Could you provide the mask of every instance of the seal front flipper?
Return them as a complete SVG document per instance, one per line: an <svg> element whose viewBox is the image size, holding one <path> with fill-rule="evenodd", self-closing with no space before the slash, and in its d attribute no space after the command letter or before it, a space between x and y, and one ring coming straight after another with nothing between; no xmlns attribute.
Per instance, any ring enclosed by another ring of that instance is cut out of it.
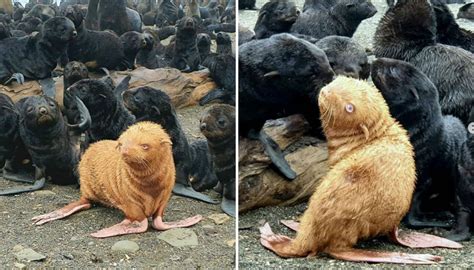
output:
<svg viewBox="0 0 474 270"><path fill-rule="evenodd" d="M435 256L430 254L411 254L396 252L379 252L357 249L349 249L345 251L333 251L327 252L330 256L337 259L355 262L370 262L385 263L408 264L433 264L437 263L442 262L443 258L439 256Z"/></svg>
<svg viewBox="0 0 474 270"><path fill-rule="evenodd" d="M40 189L44 187L45 181L45 169L37 167L35 169L35 180L32 186L19 186L0 191L0 195L11 195L28 192L35 191Z"/></svg>
<svg viewBox="0 0 474 270"><path fill-rule="evenodd" d="M103 229L91 234L92 237L99 238L105 238L109 237L129 234L142 233L147 231L148 225L148 218L141 221L131 221L130 219L126 219L121 222L108 228Z"/></svg>
<svg viewBox="0 0 474 270"><path fill-rule="evenodd" d="M7 85L14 80L15 80L20 84L24 84L25 80L24 75L20 73L15 73L3 84L6 85Z"/></svg>
<svg viewBox="0 0 474 270"><path fill-rule="evenodd" d="M221 204L221 208L223 211L225 213L235 218L236 216L236 212L235 205L236 201L235 200L231 200L226 198L223 198Z"/></svg>
<svg viewBox="0 0 474 270"><path fill-rule="evenodd" d="M471 210L464 206L459 196L456 196L456 220L455 224L451 230L444 236L448 239L458 242L464 241L468 241L471 239L471 235L470 231L472 216Z"/></svg>
<svg viewBox="0 0 474 270"><path fill-rule="evenodd" d="M54 211L47 214L42 215L33 217L32 220L35 225L40 225L56 220L64 218L73 214L79 211L84 210L91 208L91 204L88 200L84 198L80 198L79 200L71 203L65 206L64 207Z"/></svg>
<svg viewBox="0 0 474 270"><path fill-rule="evenodd" d="M43 94L53 99L55 99L56 95L55 81L51 78L45 78L47 79L39 80Z"/></svg>
<svg viewBox="0 0 474 270"><path fill-rule="evenodd" d="M189 186L186 186L180 183L175 183L173 190L173 193L177 195L194 199L211 204L217 204L220 202L218 201L213 199L201 193L197 192Z"/></svg>
<svg viewBox="0 0 474 270"><path fill-rule="evenodd" d="M457 249L464 247L462 245L448 239L443 238L438 236L428 234L416 232L403 232L397 228L394 229L389 236L391 240L398 244L412 248L430 248L439 247Z"/></svg>
<svg viewBox="0 0 474 270"><path fill-rule="evenodd" d="M114 92L118 100L122 101L123 103L123 99L122 94L127 90L128 90L130 79L131 81L131 75L129 74L115 87Z"/></svg>
<svg viewBox="0 0 474 270"><path fill-rule="evenodd" d="M289 180L294 180L297 176L296 172L292 170L288 163L285 159L283 154L277 143L270 137L265 133L263 129L262 129L259 134L258 138L264 146L265 151L268 155L273 163L285 177Z"/></svg>
<svg viewBox="0 0 474 270"><path fill-rule="evenodd" d="M292 243L293 239L283 235L278 235L274 233L267 222L265 225L259 228L260 234L260 243L266 248L272 251L281 257L287 258L294 257L299 257L312 256L315 254L308 252L304 251L302 252L292 247Z"/></svg>

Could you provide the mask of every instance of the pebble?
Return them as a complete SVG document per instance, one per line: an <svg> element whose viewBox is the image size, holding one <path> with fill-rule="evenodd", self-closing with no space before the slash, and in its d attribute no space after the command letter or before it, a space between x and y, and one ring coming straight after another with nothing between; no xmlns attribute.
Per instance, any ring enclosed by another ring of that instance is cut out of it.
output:
<svg viewBox="0 0 474 270"><path fill-rule="evenodd" d="M174 229L171 229L166 231L162 233L157 238L166 242L174 247L194 246L198 246L198 241L196 233L193 230L184 228L178 228Z"/></svg>
<svg viewBox="0 0 474 270"><path fill-rule="evenodd" d="M14 254L17 260L20 261L25 261L29 262L36 261L41 261L45 259L46 259L46 257L30 248L26 248L19 251Z"/></svg>
<svg viewBox="0 0 474 270"><path fill-rule="evenodd" d="M226 241L227 246L231 247L235 247L234 246L236 242L236 241L237 240L234 239Z"/></svg>
<svg viewBox="0 0 474 270"><path fill-rule="evenodd" d="M19 269L26 269L26 265L21 263L15 263L14 266Z"/></svg>
<svg viewBox="0 0 474 270"><path fill-rule="evenodd" d="M212 235L217 234L217 231L215 227L211 225L203 225L202 228L207 235Z"/></svg>
<svg viewBox="0 0 474 270"><path fill-rule="evenodd" d="M52 191L48 190L41 190L33 192L34 195L43 196L57 195L56 194L56 193Z"/></svg>
<svg viewBox="0 0 474 270"><path fill-rule="evenodd" d="M215 224L219 225L223 224L231 219L228 215L224 214L213 214L208 217L215 222Z"/></svg>
<svg viewBox="0 0 474 270"><path fill-rule="evenodd" d="M111 249L114 251L133 252L135 252L139 250L139 245L135 242L127 240L121 240L123 241L119 241L114 244Z"/></svg>

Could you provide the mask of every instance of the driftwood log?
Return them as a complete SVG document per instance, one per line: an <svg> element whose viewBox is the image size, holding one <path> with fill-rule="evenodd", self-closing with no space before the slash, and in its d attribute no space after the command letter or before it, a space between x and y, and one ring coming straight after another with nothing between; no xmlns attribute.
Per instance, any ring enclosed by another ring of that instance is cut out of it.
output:
<svg viewBox="0 0 474 270"><path fill-rule="evenodd" d="M284 150L285 157L298 176L295 180L289 181L277 172L273 167L269 158L265 153L263 147L259 141L251 140L244 138L239 138L239 212L244 212L261 207L275 205L293 205L307 200L313 193L322 178L328 171L327 160L328 156L326 143L315 138L306 136L309 129L309 125L302 115L294 115L282 119L267 121L264 127L265 132Z"/></svg>
<svg viewBox="0 0 474 270"><path fill-rule="evenodd" d="M129 89L142 86L148 86L159 89L167 93L170 97L173 104L176 108L181 108L189 106L197 105L200 99L217 86L210 77L207 69L190 73L183 73L176 69L167 68L163 69L156 69L152 70L141 67L131 71L115 71L110 74L116 85L127 75L131 75L130 85ZM36 81L28 81L21 85L14 82L8 86L0 85L0 92L9 95L15 102L24 97L42 94L41 85ZM56 99L62 105L64 88L63 81L63 77L55 77ZM103 74L91 74L92 77L97 77L104 76Z"/></svg>

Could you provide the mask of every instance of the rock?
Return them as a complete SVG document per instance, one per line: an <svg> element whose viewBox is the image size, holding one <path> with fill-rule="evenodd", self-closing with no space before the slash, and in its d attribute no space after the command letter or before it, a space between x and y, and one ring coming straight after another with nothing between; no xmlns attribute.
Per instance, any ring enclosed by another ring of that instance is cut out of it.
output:
<svg viewBox="0 0 474 270"><path fill-rule="evenodd" d="M230 247L232 248L232 246L233 248L236 242L236 241L237 240L234 239L226 241L226 244Z"/></svg>
<svg viewBox="0 0 474 270"><path fill-rule="evenodd" d="M26 265L21 263L15 263L14 266L19 269L26 269Z"/></svg>
<svg viewBox="0 0 474 270"><path fill-rule="evenodd" d="M24 249L25 248L21 245L16 245L13 247L13 251L16 252L18 252Z"/></svg>
<svg viewBox="0 0 474 270"><path fill-rule="evenodd" d="M114 251L129 252L135 252L139 250L139 245L135 242L127 240L121 240L123 241L119 241L114 244L111 249Z"/></svg>
<svg viewBox="0 0 474 270"><path fill-rule="evenodd" d="M19 251L14 254L17 260L20 261L25 261L29 262L36 261L41 261L47 258L43 255L38 253L32 249L31 248L27 248Z"/></svg>
<svg viewBox="0 0 474 270"><path fill-rule="evenodd" d="M231 219L228 215L224 214L213 214L208 217L211 219L216 223L214 224L220 225L226 222Z"/></svg>
<svg viewBox="0 0 474 270"><path fill-rule="evenodd" d="M197 246L198 245L198 241L197 236L193 230L184 228L178 228L174 229L168 230L162 233L158 236L158 239L162 240L175 247L193 246Z"/></svg>
<svg viewBox="0 0 474 270"><path fill-rule="evenodd" d="M48 190L41 190L33 192L34 195L41 196L45 196L56 195L56 193L52 191Z"/></svg>
<svg viewBox="0 0 474 270"><path fill-rule="evenodd" d="M215 227L211 225L203 225L202 228L207 235L210 235L217 234L217 231Z"/></svg>

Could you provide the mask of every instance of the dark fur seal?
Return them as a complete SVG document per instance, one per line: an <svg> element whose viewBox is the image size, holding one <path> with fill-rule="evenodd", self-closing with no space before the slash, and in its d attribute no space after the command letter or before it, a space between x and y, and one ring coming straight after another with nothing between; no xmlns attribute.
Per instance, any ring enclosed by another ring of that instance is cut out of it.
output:
<svg viewBox="0 0 474 270"><path fill-rule="evenodd" d="M164 55L166 47L161 44L160 39L156 40L154 35L150 33L145 30L143 35L146 45L138 51L136 58L136 65L143 66L149 69L163 68L168 66L168 61Z"/></svg>
<svg viewBox="0 0 474 270"><path fill-rule="evenodd" d="M120 36L120 40L122 43L123 48L125 57L125 64L128 69L135 69L135 63L136 57L139 51L147 46L147 41L145 40L145 36L141 33L135 31L127 32Z"/></svg>
<svg viewBox="0 0 474 270"><path fill-rule="evenodd" d="M71 98L70 102L78 102L82 117L82 122L74 127L67 125L55 100L45 96L32 96L20 100L17 104L20 113L19 132L23 142L32 158L32 162L36 168L35 179L37 181L49 176L55 184L65 185L77 183L77 176L76 171L80 156L80 152L77 143L70 136L69 132L73 132L78 135L89 127L90 123L90 117L84 105L80 100Z"/></svg>
<svg viewBox="0 0 474 270"><path fill-rule="evenodd" d="M22 83L24 78L37 80L51 77L51 73L57 65L58 60L65 52L69 43L77 34L73 23L68 19L64 17L55 17L45 22L40 33L34 36L30 36L22 38L11 38L0 41L0 70L0 83L8 83L13 78Z"/></svg>
<svg viewBox="0 0 474 270"><path fill-rule="evenodd" d="M259 12L258 18L254 28L255 34L256 39L260 39L267 38L274 34L279 33L290 32L292 26L297 19L300 13L296 7L295 2L288 0L271 0L263 5Z"/></svg>
<svg viewBox="0 0 474 270"><path fill-rule="evenodd" d="M297 113L304 113L308 121L314 120L312 124L315 130L320 130L319 112L316 106L318 91L333 79L334 75L324 52L313 44L289 34L276 34L267 39L250 41L239 46L239 104L240 108L239 121L239 133L247 137L252 130L258 132L267 119L275 119ZM282 154L267 136L260 133L259 139L261 140L274 164L290 179L296 176L291 170L284 159Z"/></svg>
<svg viewBox="0 0 474 270"><path fill-rule="evenodd" d="M197 45L200 56L201 61L203 61L204 62L207 57L211 52L211 45L212 41L210 36L208 34L204 33L199 33L197 36Z"/></svg>
<svg viewBox="0 0 474 270"><path fill-rule="evenodd" d="M217 89L214 89L202 98L199 103L203 105L207 104L215 100L219 100L224 103L235 105L235 58L232 54L232 42L230 36L225 33L218 33L216 41L217 45L217 53L214 53L207 56L202 65L208 68L211 74L210 76L214 80L218 87Z"/></svg>
<svg viewBox="0 0 474 270"><path fill-rule="evenodd" d="M457 23L453 15L446 4L444 4L438 0L431 0L435 12L436 20L437 31L436 32L437 42L448 45L457 46L474 53L474 33L468 30L461 28Z"/></svg>
<svg viewBox="0 0 474 270"><path fill-rule="evenodd" d="M157 14L155 19L155 23L157 27L161 27L171 25L175 25L177 21L178 21L180 17L179 14L179 10L174 1L170 0L163 0L163 1L160 5L157 11Z"/></svg>
<svg viewBox="0 0 474 270"><path fill-rule="evenodd" d="M238 29L238 37L239 35L238 44L239 46L254 39L255 39L255 32L252 30L239 24Z"/></svg>
<svg viewBox="0 0 474 270"><path fill-rule="evenodd" d="M35 17L40 19L44 22L56 16L57 15L56 12L51 6L42 4L36 4L36 5L32 7L32 8L26 15L26 16L31 17Z"/></svg>
<svg viewBox="0 0 474 270"><path fill-rule="evenodd" d="M196 182L196 187L201 188L212 184L213 180L215 185L215 176L210 163L202 163L207 158L204 156L196 156L199 152L200 145L190 146L178 120L175 110L168 95L160 90L148 87L142 87L124 92L123 96L125 105L136 117L138 121L150 121L160 124L167 132L170 136L173 143L173 155L176 168L176 182L173 193L193 198L210 203L215 203L215 201L208 197L193 190L190 184L190 178L193 178L193 187ZM197 167L197 163L205 166ZM203 181L209 181L212 183L203 183ZM197 177L203 177L198 180Z"/></svg>
<svg viewBox="0 0 474 270"><path fill-rule="evenodd" d="M364 48L349 37L335 36L328 36L315 43L317 47L324 51L334 72L337 74L358 79L367 79L370 74L370 66L368 62L368 58Z"/></svg>
<svg viewBox="0 0 474 270"><path fill-rule="evenodd" d="M2 22L0 22L0 41L5 39L8 38L12 37L11 31L10 27L6 24Z"/></svg>
<svg viewBox="0 0 474 270"><path fill-rule="evenodd" d="M438 89L440 103L443 114L457 116L466 126L470 109L474 104L474 54L460 48L436 43L436 23L433 9L426 0L412 0L410 1L399 1L393 8L389 9L379 23L374 38L374 52L377 57L393 58L409 62L426 74Z"/></svg>
<svg viewBox="0 0 474 270"><path fill-rule="evenodd" d="M256 0L240 0L242 1L238 1L239 10L243 9L247 9L252 10L256 9Z"/></svg>
<svg viewBox="0 0 474 270"><path fill-rule="evenodd" d="M98 16L98 24L99 30L111 30L120 36L125 33L131 31L142 32L142 24L140 16L137 12L128 8L127 9L126 0L100 0L97 10Z"/></svg>
<svg viewBox="0 0 474 270"><path fill-rule="evenodd" d="M15 150L19 141L18 125L19 119L19 114L13 102L10 97L0 92L0 158L0 169L4 167L7 160L11 160L13 158Z"/></svg>
<svg viewBox="0 0 474 270"><path fill-rule="evenodd" d="M224 104L217 104L208 108L203 114L200 120L200 128L202 133L206 137L217 177L223 188L223 199L221 207L224 212L235 217L235 198L236 188L235 183L236 179L235 164L235 124L235 107Z"/></svg>
<svg viewBox="0 0 474 270"><path fill-rule="evenodd" d="M374 5L369 0L340 0L329 10L319 9L308 9L301 14L291 28L291 32L307 35L316 38L322 38L326 36L333 35L345 36L352 37L357 28L362 21L373 16L377 11Z"/></svg>
<svg viewBox="0 0 474 270"><path fill-rule="evenodd" d="M412 203L412 207L406 218L406 223L411 227L447 226L441 222L429 222L423 214L423 209L433 192L441 194L440 197L451 199L444 206L444 210L449 209L449 204L453 200L454 187L457 182L457 165L460 161L461 148L466 139L466 129L460 120L452 116L443 116L438 101L438 92L435 86L425 74L409 63L397 60L381 58L372 63L372 80L384 97L389 107L391 115L407 130L414 148L417 173L417 184Z"/></svg>
<svg viewBox="0 0 474 270"><path fill-rule="evenodd" d="M456 185L456 221L453 228L446 237L455 241L467 241L471 239L471 231L473 227L474 199L474 134L473 130L474 124L474 109L472 109L470 114L469 121L470 126L467 141L464 143L461 154L461 161L458 166L459 180Z"/></svg>
<svg viewBox="0 0 474 270"><path fill-rule="evenodd" d="M20 23L16 26L16 30L24 31L24 32L28 34L32 34L34 32L38 32L40 31L42 26L42 20L36 17L25 17L27 18L23 18Z"/></svg>
<svg viewBox="0 0 474 270"><path fill-rule="evenodd" d="M199 54L196 41L197 36L196 19L189 17L184 17L177 22L177 28L176 37L174 45L174 53L173 58L171 62L171 67L173 67L183 71L197 71L201 60Z"/></svg>
<svg viewBox="0 0 474 270"><path fill-rule="evenodd" d="M83 63L75 61L71 61L65 66L64 71L63 79L64 83L64 90L65 90L78 81L89 78L89 73L87 68Z"/></svg>
<svg viewBox="0 0 474 270"><path fill-rule="evenodd" d="M470 20L474 20L474 3L470 3L461 7L458 12L457 17L458 18L462 18Z"/></svg>
<svg viewBox="0 0 474 270"><path fill-rule="evenodd" d="M75 96L82 100L89 111L91 116L92 122L90 129L86 133L86 143L92 143L105 139L113 140L118 138L122 132L135 122L135 118L124 106L119 100L110 84L98 79L84 79L72 85L68 90L72 96ZM75 108L65 102L65 107L68 112L68 119L75 119L75 117L70 117L71 114L74 115L74 111L70 112Z"/></svg>
<svg viewBox="0 0 474 270"><path fill-rule="evenodd" d="M110 70L114 70L121 69L124 65L124 51L122 43L119 37L115 33L108 31L96 31L87 29L84 20L84 15L78 6L69 6L66 10L66 16L74 22L78 35L76 39L69 43L67 55L70 61L79 61L85 64L92 69L106 68Z"/></svg>

